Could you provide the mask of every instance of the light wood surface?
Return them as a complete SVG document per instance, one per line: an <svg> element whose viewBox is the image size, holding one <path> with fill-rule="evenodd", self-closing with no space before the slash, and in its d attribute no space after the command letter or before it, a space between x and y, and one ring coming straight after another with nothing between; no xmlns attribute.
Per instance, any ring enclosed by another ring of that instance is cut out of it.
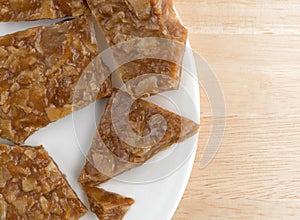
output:
<svg viewBox="0 0 300 220"><path fill-rule="evenodd" d="M206 60L220 81L226 101L227 112L225 118L227 123L222 144L214 160L204 169L199 169L200 159L210 134L212 118L208 100L203 90L201 96L201 127L198 151L191 178L181 203L174 216L173 220L269 220L277 219L292 220L300 220L300 0L175 0L176 7L185 25L190 29L190 39L193 49Z"/></svg>

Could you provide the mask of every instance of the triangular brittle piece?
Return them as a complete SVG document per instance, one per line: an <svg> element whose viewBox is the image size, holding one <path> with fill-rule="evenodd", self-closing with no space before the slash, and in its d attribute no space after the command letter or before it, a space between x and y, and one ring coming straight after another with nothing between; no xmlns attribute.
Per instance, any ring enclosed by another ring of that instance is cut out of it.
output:
<svg viewBox="0 0 300 220"><path fill-rule="evenodd" d="M60 172L56 164L49 156L43 147L31 147L9 146L0 144L0 219L12 220L21 219L44 220L42 219L65 220L70 219L77 220L87 212L86 208L80 200L67 182L64 175Z"/></svg>
<svg viewBox="0 0 300 220"><path fill-rule="evenodd" d="M101 119L98 129L98 134L94 138L93 143L87 156L87 160L78 181L85 185L95 186L109 179L130 169L141 165L158 153L174 144L194 135L198 130L198 125L192 121L161 108L158 106L141 99L133 101L128 94L119 90L114 90L112 97L109 100L104 114Z"/></svg>
<svg viewBox="0 0 300 220"><path fill-rule="evenodd" d="M7 21L24 21L28 20L49 19L60 18L70 16L79 16L85 14L89 14L90 12L84 0L62 0L64 1L56 0L33 0L35 1L27 0L0 0L0 22Z"/></svg>
<svg viewBox="0 0 300 220"><path fill-rule="evenodd" d="M126 85L129 93L136 98L142 95L156 94L156 93L167 90L177 89L180 81L182 59L184 54L187 35L187 30L181 23L175 12L173 4L173 0L109 0L86 0L89 6L105 36L109 45L118 48L115 55L118 64L123 66L116 71L120 76ZM131 61L128 57L132 57Z"/></svg>
<svg viewBox="0 0 300 220"><path fill-rule="evenodd" d="M105 80L105 70L102 65L101 60L97 62L99 53L91 21L87 16L44 27L38 27L0 37L0 137L11 141L17 144L23 144L26 139L37 130L69 114L74 111L87 105L96 100L89 96L89 92L94 91L94 94L100 98L110 95L111 91L111 84L110 79ZM101 78L104 82L101 86ZM81 97L83 93L85 97Z"/></svg>
<svg viewBox="0 0 300 220"><path fill-rule="evenodd" d="M84 189L87 195L90 206L91 211L95 213L100 220L121 220L134 202L134 200L130 198L124 197L115 193L105 191L105 190L99 188L93 187L85 187Z"/></svg>

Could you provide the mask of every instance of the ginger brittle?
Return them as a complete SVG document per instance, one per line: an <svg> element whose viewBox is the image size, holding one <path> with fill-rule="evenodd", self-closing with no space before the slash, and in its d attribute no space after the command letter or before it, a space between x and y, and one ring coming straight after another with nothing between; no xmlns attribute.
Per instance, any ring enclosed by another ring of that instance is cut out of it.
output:
<svg viewBox="0 0 300 220"><path fill-rule="evenodd" d="M71 219L76 220L85 214L87 210L83 203L79 199L66 180L64 176L59 170L56 164L49 156L43 147L13 146L4 145L0 144L0 219L13 220L19 219L46 220L67 220Z"/></svg>
<svg viewBox="0 0 300 220"><path fill-rule="evenodd" d="M111 47L117 47L118 49L115 54L118 58L116 60L118 65L122 65L116 71L126 85L129 94L136 98L145 95L155 94L163 91L177 89L180 82L182 67L182 63L187 35L187 31L181 23L174 9L172 0L87 0L89 6L105 36L108 43ZM131 56L135 58L128 60L125 64L122 62ZM155 50L155 54L149 53L150 49ZM172 55L175 59L169 59ZM149 51L145 54L142 52Z"/></svg>
<svg viewBox="0 0 300 220"><path fill-rule="evenodd" d="M84 191L86 192L90 206L91 211L95 213L100 220L122 220L125 215L131 206L134 202L134 200L130 198L122 196L118 194L106 191L104 189L93 187L84 187Z"/></svg>
<svg viewBox="0 0 300 220"><path fill-rule="evenodd" d="M105 112L101 119L98 129L98 133L94 138L92 145L87 155L87 159L79 178L79 182L84 185L96 186L108 180L113 177L133 168L140 166L155 155L171 146L175 143L183 141L197 133L199 126L194 122L146 101L142 99L132 100L128 94L122 91L115 89L107 104Z"/></svg>
<svg viewBox="0 0 300 220"><path fill-rule="evenodd" d="M0 22L17 21L22 21L42 19L49 19L60 18L70 16L79 16L91 13L84 0L63 0L65 1L57 0L0 0Z"/></svg>
<svg viewBox="0 0 300 220"><path fill-rule="evenodd" d="M95 100L93 97L87 98L88 89L91 93L98 94L98 98L107 97L111 91L111 83L109 78L105 81L105 70L100 61L96 62L99 53L93 30L89 17L82 17L76 19L44 27L38 27L0 37L0 137L11 141L18 144L22 143L32 134L39 129L69 114L73 111L85 106ZM85 82L83 95L79 91L77 83ZM104 83L99 85L100 77L104 78ZM97 63L96 67L90 71L89 67ZM76 98L78 95L86 96L86 100L80 97Z"/></svg>

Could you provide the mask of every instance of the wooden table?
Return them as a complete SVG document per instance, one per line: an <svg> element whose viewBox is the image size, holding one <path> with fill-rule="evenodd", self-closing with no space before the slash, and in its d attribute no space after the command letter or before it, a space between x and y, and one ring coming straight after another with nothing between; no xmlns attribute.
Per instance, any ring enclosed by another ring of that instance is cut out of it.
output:
<svg viewBox="0 0 300 220"><path fill-rule="evenodd" d="M300 0L175 0L176 6L185 25L189 28L192 47L200 55L205 58L220 81L225 96L227 112L225 117L227 125L221 147L214 160L204 169L199 168L200 158L209 137L212 118L207 98L202 90L201 101L202 106L201 113L202 119L198 152L191 178L183 198L173 220L267 220L271 219L300 220Z"/></svg>

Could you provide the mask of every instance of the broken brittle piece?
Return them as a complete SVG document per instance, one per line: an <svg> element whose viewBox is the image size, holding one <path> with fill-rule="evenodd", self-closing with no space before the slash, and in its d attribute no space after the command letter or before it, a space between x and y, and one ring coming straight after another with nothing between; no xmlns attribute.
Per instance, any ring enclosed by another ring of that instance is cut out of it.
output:
<svg viewBox="0 0 300 220"><path fill-rule="evenodd" d="M119 90L114 90L112 95L107 104L105 112L101 119L98 129L98 135L95 136L91 147L86 158L87 159L79 178L79 182L84 185L95 186L108 180L113 177L133 168L141 165L158 153L168 148L175 143L180 142L194 135L198 130L199 126L192 121L157 106L142 99L132 100L128 94Z"/></svg>
<svg viewBox="0 0 300 220"><path fill-rule="evenodd" d="M25 147L2 145L1 143L0 148L0 219L13 220L19 219L46 220L61 220L78 219L86 213L87 209L79 199L66 180L64 176L59 170L56 164L49 156L43 147Z"/></svg>
<svg viewBox="0 0 300 220"><path fill-rule="evenodd" d="M84 191L86 192L90 206L91 211L95 213L100 220L122 220L132 204L134 203L134 200L130 198L119 195L118 194L106 191L104 189L93 187L84 187Z"/></svg>
<svg viewBox="0 0 300 220"><path fill-rule="evenodd" d="M89 14L90 12L84 0L63 0L65 1L56 0L0 0L0 21L19 21L30 20L45 19L49 19L60 18L70 16L80 16L85 14Z"/></svg>
<svg viewBox="0 0 300 220"><path fill-rule="evenodd" d="M38 27L0 37L0 137L11 141L18 144L22 144L29 136L39 129L69 114L73 111L89 104L96 99L89 93L98 94L98 98L102 98L111 94L111 86L110 77L106 80L104 67L102 66L101 61L97 60L99 53L93 30L92 24L87 16L76 19L44 27ZM100 83L102 77L104 84ZM78 88L79 83L82 89ZM81 85L83 81L85 85Z"/></svg>
<svg viewBox="0 0 300 220"><path fill-rule="evenodd" d="M110 46L114 46L116 61L120 67L116 71L120 76L127 87L128 93L136 98L178 88L181 74L181 68L187 36L187 31L179 20L174 9L172 0L86 0L89 6L105 36ZM174 60L169 58L174 56ZM128 57L132 57L131 61Z"/></svg>

